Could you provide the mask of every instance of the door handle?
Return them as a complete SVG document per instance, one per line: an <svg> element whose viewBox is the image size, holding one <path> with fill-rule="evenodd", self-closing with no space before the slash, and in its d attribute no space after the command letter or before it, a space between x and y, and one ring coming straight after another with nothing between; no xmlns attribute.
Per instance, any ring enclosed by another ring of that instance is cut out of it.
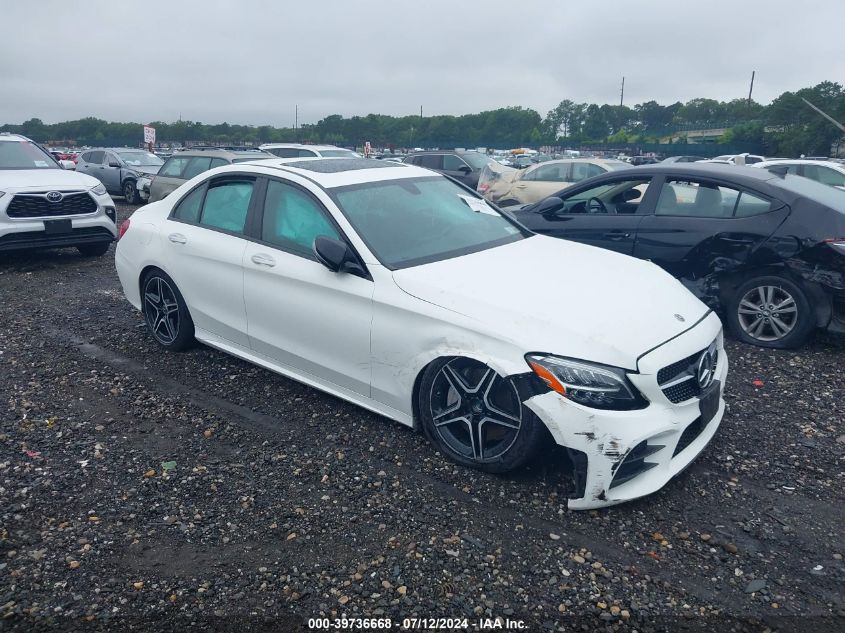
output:
<svg viewBox="0 0 845 633"><path fill-rule="evenodd" d="M521 185L516 185L515 189L516 188L520 189L524 189L528 186L524 184L519 184Z"/></svg>
<svg viewBox="0 0 845 633"><path fill-rule="evenodd" d="M168 239L173 243L178 244L184 244L187 242L187 238L183 235L178 233L173 233L168 235Z"/></svg>
<svg viewBox="0 0 845 633"><path fill-rule="evenodd" d="M603 237L613 240L618 240L625 239L630 237L630 233L624 233L620 231L612 231L603 234Z"/></svg>
<svg viewBox="0 0 845 633"><path fill-rule="evenodd" d="M252 262L260 266L274 267L276 263L274 259L270 256L265 254L256 254L251 256Z"/></svg>

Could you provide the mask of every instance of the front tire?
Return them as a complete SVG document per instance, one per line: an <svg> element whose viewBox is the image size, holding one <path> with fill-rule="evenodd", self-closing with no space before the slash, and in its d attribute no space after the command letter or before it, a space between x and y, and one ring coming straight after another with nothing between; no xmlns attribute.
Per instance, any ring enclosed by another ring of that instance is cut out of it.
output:
<svg viewBox="0 0 845 633"><path fill-rule="evenodd" d="M499 376L493 369L478 361L462 357L454 357L437 360L427 368L422 378L418 395L418 409L424 431L429 440L451 460L461 465L492 473L504 473L517 468L529 460L537 451L544 436L544 425L522 402L514 384L509 379Z"/></svg>
<svg viewBox="0 0 845 633"><path fill-rule="evenodd" d="M142 309L147 327L158 344L171 351L182 351L191 347L194 343L194 325L184 299L172 279L164 271L154 270L146 275L141 284Z"/></svg>
<svg viewBox="0 0 845 633"><path fill-rule="evenodd" d="M779 349L787 349L801 346L814 328L815 323L813 311L805 293L799 286L787 278L776 275L767 275L749 279L737 288L729 303L727 316L729 325L735 336L744 342L763 347Z"/></svg>
<svg viewBox="0 0 845 633"><path fill-rule="evenodd" d="M136 183L130 180L126 180L123 185L123 193L126 204L138 204L140 199L137 192Z"/></svg>

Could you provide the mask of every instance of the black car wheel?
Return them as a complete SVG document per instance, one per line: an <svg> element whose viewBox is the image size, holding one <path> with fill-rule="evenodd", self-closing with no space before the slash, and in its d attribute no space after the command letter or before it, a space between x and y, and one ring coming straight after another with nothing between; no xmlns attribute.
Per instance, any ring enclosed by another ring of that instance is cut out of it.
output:
<svg viewBox="0 0 845 633"><path fill-rule="evenodd" d="M806 295L798 285L784 277L776 276L762 276L750 279L741 285L734 294L730 304L728 313L729 325L736 336L745 342L764 347L787 349L801 345L814 327L813 312Z"/></svg>
<svg viewBox="0 0 845 633"><path fill-rule="evenodd" d="M159 344L168 350L181 351L190 347L194 341L194 326L183 297L171 278L160 270L154 270L147 275L141 285L143 312L148 329Z"/></svg>
<svg viewBox="0 0 845 633"><path fill-rule="evenodd" d="M438 360L430 366L423 377L419 392L419 410L425 434L444 454L457 463L489 472L498 473L510 471L526 462L536 451L543 437L544 429L542 422L524 406L512 381L498 375L492 368L475 360L458 357Z"/></svg>
<svg viewBox="0 0 845 633"><path fill-rule="evenodd" d="M127 204L137 204L139 201L139 197L137 192L136 183L128 179L123 185L123 193L125 200Z"/></svg>
<svg viewBox="0 0 845 633"><path fill-rule="evenodd" d="M110 244L109 242L101 242L103 243L80 245L77 248L81 255L87 257L91 257L102 256L109 250Z"/></svg>

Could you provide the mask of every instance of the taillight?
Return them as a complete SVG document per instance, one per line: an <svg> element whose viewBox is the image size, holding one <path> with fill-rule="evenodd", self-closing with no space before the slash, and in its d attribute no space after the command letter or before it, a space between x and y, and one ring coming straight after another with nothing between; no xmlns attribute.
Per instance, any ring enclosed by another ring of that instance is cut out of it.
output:
<svg viewBox="0 0 845 633"><path fill-rule="evenodd" d="M123 237L128 230L130 226L130 219L128 218L120 225L118 233L118 238L117 236L118 241Z"/></svg>

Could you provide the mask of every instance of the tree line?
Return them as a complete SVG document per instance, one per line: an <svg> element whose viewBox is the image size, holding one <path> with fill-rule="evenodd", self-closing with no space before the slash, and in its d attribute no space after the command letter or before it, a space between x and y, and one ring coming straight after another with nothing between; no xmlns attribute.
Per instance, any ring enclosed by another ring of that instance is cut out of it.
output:
<svg viewBox="0 0 845 633"><path fill-rule="evenodd" d="M826 82L794 92L785 92L766 105L744 99L725 101L704 98L664 105L651 101L632 106L578 103L565 99L543 117L535 110L518 106L456 116L392 116L376 114L347 117L335 114L298 128L228 124L206 124L192 121L150 122L156 129L157 142L164 145L194 143L231 144L257 144L273 142L308 142L360 146L367 140L377 147L508 147L549 145L580 146L593 144L624 145L668 143L685 144L687 131L698 129L726 129L717 142L757 146L770 155L827 155L832 144L843 136L840 131L801 100L806 99L839 121L845 120L845 91L840 83ZM139 146L142 140L141 123L109 122L89 116L78 120L48 124L35 117L20 124L5 124L0 130L23 134L39 142L100 146Z"/></svg>

